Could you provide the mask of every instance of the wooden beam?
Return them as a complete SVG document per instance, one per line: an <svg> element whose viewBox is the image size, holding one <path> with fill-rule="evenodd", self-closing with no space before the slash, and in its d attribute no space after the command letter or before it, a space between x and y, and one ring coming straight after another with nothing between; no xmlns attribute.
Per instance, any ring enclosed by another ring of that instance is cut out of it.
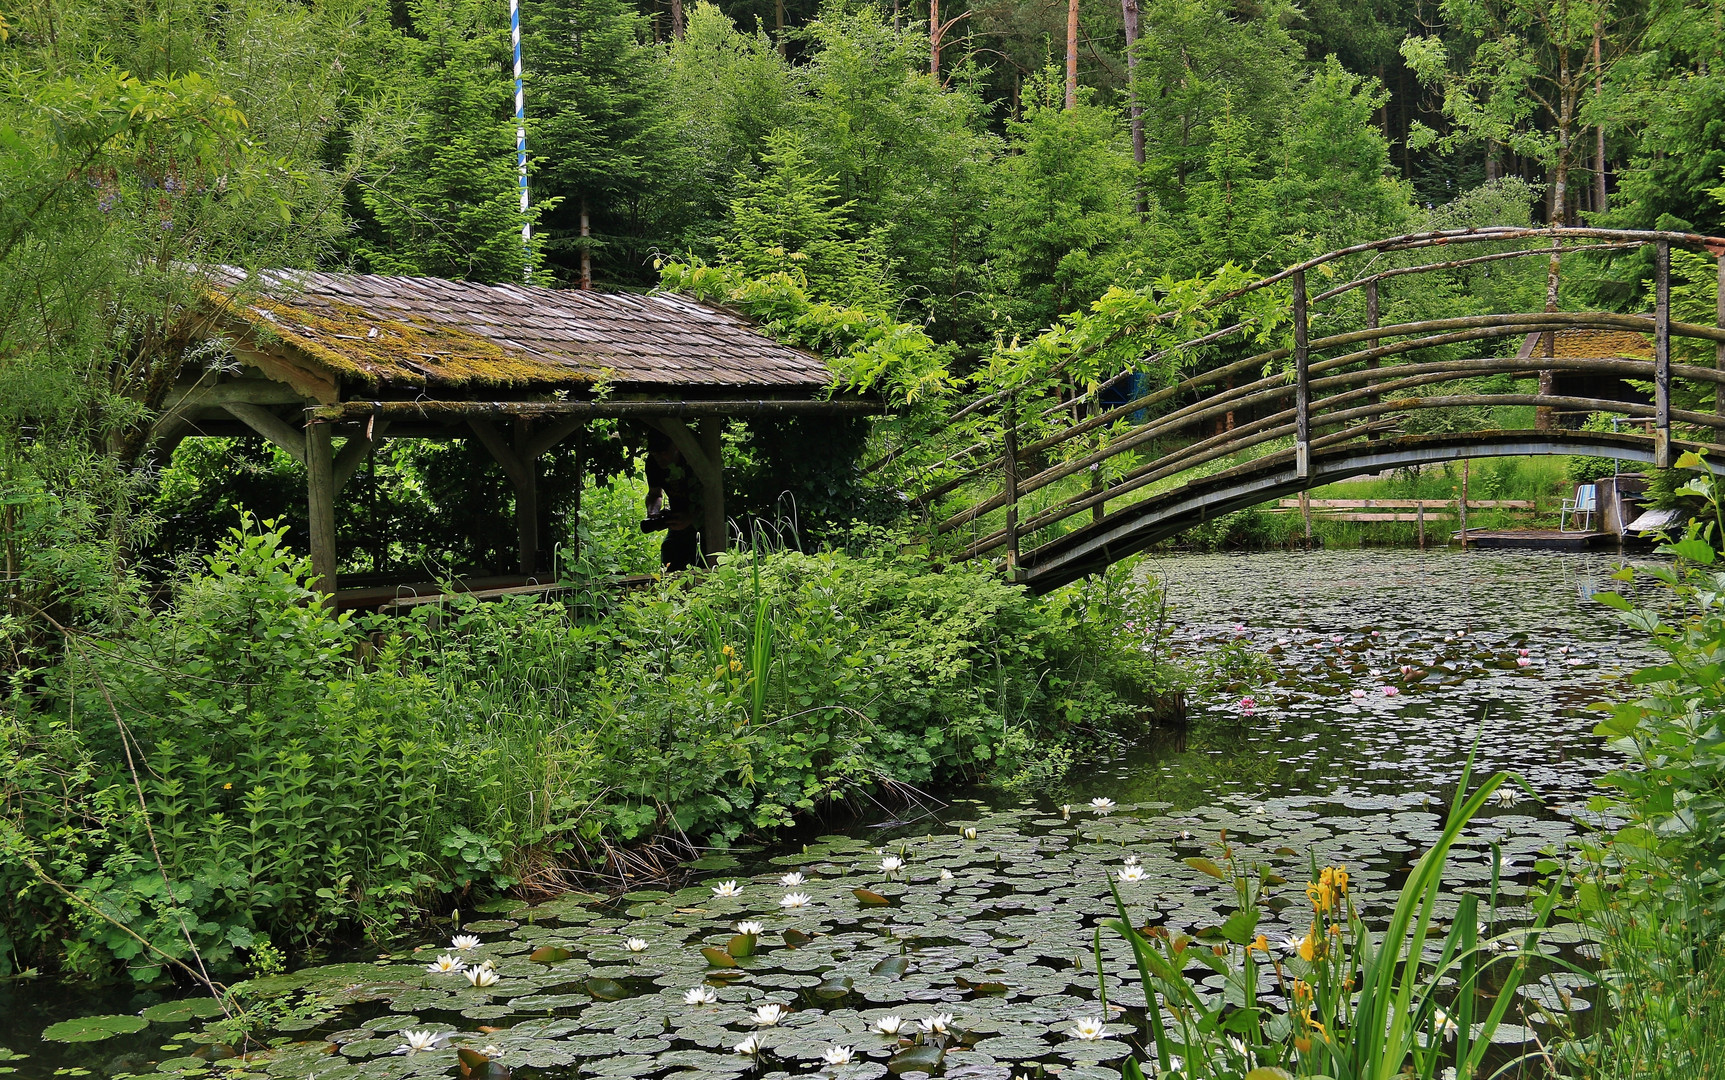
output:
<svg viewBox="0 0 1725 1080"><path fill-rule="evenodd" d="M711 416L700 421L699 434L705 469L702 473L704 522L703 529L703 546L705 555L714 556L723 553L728 548L728 524L725 506L722 435L723 419Z"/></svg>
<svg viewBox="0 0 1725 1080"><path fill-rule="evenodd" d="M709 457L703 440L698 438L682 420L669 418L652 418L645 420L649 425L664 433L670 438L705 489L715 484L722 485L721 468Z"/></svg>
<svg viewBox="0 0 1725 1080"><path fill-rule="evenodd" d="M312 427L324 428L323 444L327 455L329 444L328 425L312 424L303 430L295 427L264 406L241 402L230 402L223 405L226 411L293 457L297 461L303 465L307 463L307 435Z"/></svg>
<svg viewBox="0 0 1725 1080"><path fill-rule="evenodd" d="M1654 464L1656 468L1669 468L1671 464L1670 339L1671 326L1670 311L1670 249L1668 241L1660 240L1655 245L1655 369L1654 386L1655 396Z"/></svg>
<svg viewBox="0 0 1725 1080"><path fill-rule="evenodd" d="M559 421L536 433L528 440L523 456L529 460L538 458L584 427L587 421L586 417L571 417Z"/></svg>
<svg viewBox="0 0 1725 1080"><path fill-rule="evenodd" d="M340 401L340 390L334 378L295 364L241 341L233 347L234 356L243 363L258 370L268 379L288 385L300 399L312 399L329 406Z"/></svg>
<svg viewBox="0 0 1725 1080"><path fill-rule="evenodd" d="M537 573L538 525L536 478L536 458L525 457L520 451L523 441L522 431L518 427L515 446L511 446L490 422L480 419L469 419L469 425L482 444L502 468L513 486L516 502L516 517L519 566L523 574Z"/></svg>
<svg viewBox="0 0 1725 1080"><path fill-rule="evenodd" d="M389 426L389 421L379 420L372 425L369 434L365 433L349 438L335 459L333 469L333 480L336 493L340 492L356 470L375 449Z"/></svg>
<svg viewBox="0 0 1725 1080"><path fill-rule="evenodd" d="M1294 340L1293 356L1295 383L1295 403L1297 419L1295 451L1296 475L1303 478L1310 475L1311 438L1309 417L1310 411L1308 317L1306 284L1303 271L1297 271L1292 276L1292 309Z"/></svg>
<svg viewBox="0 0 1725 1080"><path fill-rule="evenodd" d="M404 401L350 401L311 408L311 421L351 421L373 416L407 419L439 417L493 419L500 417L671 418L801 415L877 415L890 411L884 403L868 400L754 399L750 400L710 400L502 401L426 400Z"/></svg>
<svg viewBox="0 0 1725 1080"><path fill-rule="evenodd" d="M337 589L336 532L334 512L335 492L331 427L324 424L310 424L305 428L302 458L306 465L311 558L318 585L332 604Z"/></svg>

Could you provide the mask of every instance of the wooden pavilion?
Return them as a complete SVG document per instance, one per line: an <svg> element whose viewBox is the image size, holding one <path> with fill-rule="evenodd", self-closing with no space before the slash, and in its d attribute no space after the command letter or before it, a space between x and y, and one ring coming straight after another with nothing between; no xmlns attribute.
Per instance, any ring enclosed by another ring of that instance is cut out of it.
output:
<svg viewBox="0 0 1725 1080"><path fill-rule="evenodd" d="M579 292L516 284L491 285L443 279L283 271L257 275L227 269L218 273L207 299L215 326L231 343L232 366L186 374L173 389L151 436L169 450L186 435L261 435L306 466L312 562L326 592L336 591L335 496L384 438L477 438L514 487L521 570L528 575L539 569L538 459L564 440L579 440L589 420L625 416L659 429L674 442L702 485L701 551L723 552L727 535L720 433L726 419L743 416L882 412L878 401L833 392L834 375L816 355L784 345L756 331L740 314L675 295Z"/></svg>

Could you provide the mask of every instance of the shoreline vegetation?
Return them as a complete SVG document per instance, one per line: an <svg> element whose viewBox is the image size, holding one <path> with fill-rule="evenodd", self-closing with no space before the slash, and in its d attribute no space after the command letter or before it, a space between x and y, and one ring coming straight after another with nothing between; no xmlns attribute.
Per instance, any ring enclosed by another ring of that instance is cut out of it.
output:
<svg viewBox="0 0 1725 1080"><path fill-rule="evenodd" d="M388 937L423 912L465 908L507 890L538 896L652 865L629 849L656 842L684 855L760 836L855 802L986 775L1025 788L1056 783L1081 752L1133 738L1182 687L1185 675L1154 655L1158 594L1123 566L1084 587L1033 599L979 566L932 571L916 556L768 553L730 555L702 576L674 575L643 591L578 590L570 603L453 601L445 610L398 617L332 615L309 586L309 565L286 549L282 530L247 522L159 606L141 605L102 639L80 637L5 714L0 764L8 780L0 885L12 900L0 921L0 964L99 975L121 969L145 983L184 963L225 976L261 947L297 954L353 929Z"/></svg>

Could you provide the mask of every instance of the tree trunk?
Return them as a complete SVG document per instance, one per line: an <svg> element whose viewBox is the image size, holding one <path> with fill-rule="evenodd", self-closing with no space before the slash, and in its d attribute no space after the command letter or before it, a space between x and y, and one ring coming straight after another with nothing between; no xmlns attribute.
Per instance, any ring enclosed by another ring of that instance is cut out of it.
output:
<svg viewBox="0 0 1725 1080"><path fill-rule="evenodd" d="M785 9L784 0L776 0L775 9L778 50L782 58L788 58L788 44L785 37Z"/></svg>
<svg viewBox="0 0 1725 1080"><path fill-rule="evenodd" d="M1143 171L1145 163L1145 147L1141 104L1139 100L1136 76L1136 43L1138 39L1139 0L1122 0L1122 7L1126 46L1126 59L1128 76L1130 129L1136 170L1134 183L1136 211L1142 216L1146 211Z"/></svg>
<svg viewBox="0 0 1725 1080"><path fill-rule="evenodd" d="M591 251L588 242L591 234L588 199L583 193L580 203L580 234L581 238L580 261L580 289L589 291L592 287Z"/></svg>
<svg viewBox="0 0 1725 1080"><path fill-rule="evenodd" d="M1596 135L1593 208L1596 213L1604 213L1608 208L1606 165L1606 129L1601 125L1594 130ZM1594 89L1596 96L1602 91L1603 75L1601 52L1602 25L1596 21L1594 31L1593 49L1594 73Z"/></svg>
<svg viewBox="0 0 1725 1080"><path fill-rule="evenodd" d="M1557 118L1558 149L1552 172L1550 224L1555 228L1564 228L1568 223L1568 185L1576 94L1571 82L1568 50L1563 48L1559 53L1559 114ZM1554 235L1551 242L1552 252L1549 258L1545 311L1552 312L1559 310L1561 259L1558 253L1560 238ZM1556 428L1556 410L1543 406L1536 408L1536 430L1549 431ZM1539 395L1548 397L1555 392L1555 373L1550 369L1542 369L1539 374ZM1544 338L1545 355L1552 358L1555 354L1554 334L1548 331Z"/></svg>
<svg viewBox="0 0 1725 1080"><path fill-rule="evenodd" d="M1502 167L1499 155L1499 145L1494 139L1486 138L1485 175L1487 181L1494 181L1502 176Z"/></svg>
<svg viewBox="0 0 1725 1080"><path fill-rule="evenodd" d="M684 12L682 0L670 0L670 6L673 40L678 41L683 40L685 31Z"/></svg>
<svg viewBox="0 0 1725 1080"><path fill-rule="evenodd" d="M1079 11L1079 0L1069 0L1067 28L1065 109L1070 110L1075 109L1077 102L1077 54Z"/></svg>
<svg viewBox="0 0 1725 1080"><path fill-rule="evenodd" d="M940 72L939 0L930 0L929 18L930 52L930 74L938 80Z"/></svg>

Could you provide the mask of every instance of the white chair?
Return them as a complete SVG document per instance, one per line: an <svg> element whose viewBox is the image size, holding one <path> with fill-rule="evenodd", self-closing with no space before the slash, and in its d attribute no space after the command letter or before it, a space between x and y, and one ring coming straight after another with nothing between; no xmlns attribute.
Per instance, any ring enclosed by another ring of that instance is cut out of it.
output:
<svg viewBox="0 0 1725 1080"><path fill-rule="evenodd" d="M1564 526L1565 520L1569 515L1581 516L1587 525L1580 531L1591 531L1592 517L1597 510L1597 484L1582 484L1577 486L1574 499L1565 499L1560 509L1560 519L1559 532L1567 531Z"/></svg>

